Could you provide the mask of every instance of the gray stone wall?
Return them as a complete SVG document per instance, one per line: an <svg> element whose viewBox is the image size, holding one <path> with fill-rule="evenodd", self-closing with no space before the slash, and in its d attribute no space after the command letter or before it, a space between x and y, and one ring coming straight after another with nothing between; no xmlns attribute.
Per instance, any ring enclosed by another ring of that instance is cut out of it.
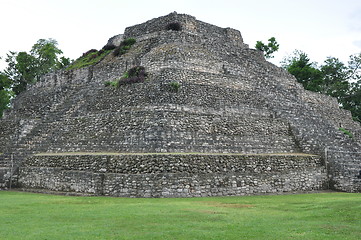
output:
<svg viewBox="0 0 361 240"><path fill-rule="evenodd" d="M232 29L224 29L199 21L189 15L171 14L125 30L124 37L134 37L138 40L127 53L118 58L110 54L96 65L76 70L54 72L46 75L14 100L12 108L1 121L0 148L0 163L9 169L10 156L14 157L16 170L27 157L34 153L47 152L88 151L94 152L109 151L140 152L210 152L250 153L305 152L324 156L324 149L331 146L340 151L360 152L361 127L350 118L349 112L340 109L335 99L326 96L305 91L295 78L282 69L266 61L261 53L245 45L239 32ZM355 174L359 165L339 171L338 160L348 167L357 157L349 155L329 157L328 171L333 187L339 190L357 189L360 185ZM121 77L125 71L136 65L143 65L149 74L146 82L123 86L118 89L106 88L103 83ZM165 26L171 22L180 22L183 31L166 31ZM349 129L356 135L352 140L337 129L341 126ZM178 82L181 86L178 91L172 91L169 82ZM75 172L74 177L81 179ZM92 185L90 189L98 188Z"/></svg>
<svg viewBox="0 0 361 240"><path fill-rule="evenodd" d="M293 191L307 191L323 189L327 187L327 175L319 157L315 156L269 155L204 155L149 154L145 155L109 155L33 156L27 160L20 170L19 185L25 188L37 188L58 191L86 193L90 194L126 197L186 197L209 196L243 195L269 193L279 193Z"/></svg>
<svg viewBox="0 0 361 240"><path fill-rule="evenodd" d="M162 32L167 31L166 28L169 23L179 23L182 28L181 32L186 32L201 36L206 39L211 39L214 41L227 42L231 42L235 44L235 45L244 46L243 41L241 34L238 30L227 28L221 28L195 19L196 18L189 15L173 13L169 14L169 15L153 19L141 24L126 28L124 35L125 38L132 37L136 38L141 37L147 36L148 34L157 33L157 34Z"/></svg>
<svg viewBox="0 0 361 240"><path fill-rule="evenodd" d="M259 105L263 102L257 98L260 96L250 92L218 87L209 84L205 85L202 81L208 82L213 75L204 74L205 79L200 75L196 79L196 73L182 75L175 71L172 76L164 71L157 81L125 86L117 90L102 87L101 89L90 86L80 88L64 89L58 93L45 89L41 90L41 94L36 94L19 99L18 105L14 106L14 110L28 117L43 119L37 129L28 135L27 143L31 143L34 151L40 152L77 151L171 152L230 152L253 153L294 152L298 150L287 122L275 117L271 112ZM170 92L168 82L173 79L184 81L179 92ZM38 111L26 111L29 107Z"/></svg>

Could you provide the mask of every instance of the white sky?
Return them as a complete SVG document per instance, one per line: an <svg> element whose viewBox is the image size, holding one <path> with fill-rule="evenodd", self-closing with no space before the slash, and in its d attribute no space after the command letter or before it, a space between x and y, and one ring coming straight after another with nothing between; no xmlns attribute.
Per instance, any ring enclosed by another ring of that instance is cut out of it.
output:
<svg viewBox="0 0 361 240"><path fill-rule="evenodd" d="M0 48L0 54L3 58L0 62L0 70L5 67L4 58L9 51L30 51L32 45L40 38L52 38L58 41L59 47L63 51L65 56L75 59L88 50L93 48L98 49L102 48L110 37L124 32L125 27L135 25L160 16L166 15L174 11L191 15L202 21L222 27L230 27L241 31L244 41L253 48L257 40L265 42L271 37L275 37L281 46L272 62L278 64L286 55L291 53L296 49L306 52L312 60L321 63L329 56L336 57L346 63L349 55L361 52L361 0L216 0L112 0L0 0L0 21L1 25Z"/></svg>

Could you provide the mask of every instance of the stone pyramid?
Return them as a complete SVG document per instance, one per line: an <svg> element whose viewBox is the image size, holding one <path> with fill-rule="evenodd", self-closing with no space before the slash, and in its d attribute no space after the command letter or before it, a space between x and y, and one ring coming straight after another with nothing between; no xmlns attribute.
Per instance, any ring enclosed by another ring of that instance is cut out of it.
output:
<svg viewBox="0 0 361 240"><path fill-rule="evenodd" d="M198 20L194 17L175 12L125 29L125 33L111 38L101 52L103 57L98 61L83 67L73 67L45 75L41 80L16 97L11 108L0 121L0 188L12 187L34 191L51 191L84 194L136 197L181 197L239 195L332 189L351 192L361 192L361 126L353 121L349 112L341 109L334 98L304 90L289 73L265 60L261 52L248 47L238 30L218 27ZM352 138L339 131L340 126L353 134ZM136 72L143 71L142 76L129 76L131 71ZM125 44L130 38L136 41L130 46Z"/></svg>

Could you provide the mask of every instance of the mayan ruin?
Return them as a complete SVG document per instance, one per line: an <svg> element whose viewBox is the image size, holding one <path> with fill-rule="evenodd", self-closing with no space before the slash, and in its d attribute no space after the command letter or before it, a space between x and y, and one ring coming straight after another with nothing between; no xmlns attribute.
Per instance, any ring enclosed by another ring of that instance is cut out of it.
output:
<svg viewBox="0 0 361 240"><path fill-rule="evenodd" d="M297 191L303 192L329 189L348 192L361 192L361 125L353 120L349 112L340 108L335 98L306 90L285 70L267 61L261 52L251 48L244 42L240 31L229 28L223 28L198 20L192 16L175 12L126 28L123 34L112 37L100 52L87 53L102 57L96 64L80 66L74 64L65 69L47 74L16 97L0 122L0 189L16 188L31 191L43 191L124 197L181 197L232 196L262 194L274 194ZM352 139L340 131L341 127L353 133Z"/></svg>

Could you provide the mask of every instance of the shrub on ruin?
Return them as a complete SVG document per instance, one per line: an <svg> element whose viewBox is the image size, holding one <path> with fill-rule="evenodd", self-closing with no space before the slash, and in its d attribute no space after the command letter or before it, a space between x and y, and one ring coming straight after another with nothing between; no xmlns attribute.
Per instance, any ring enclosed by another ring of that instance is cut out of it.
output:
<svg viewBox="0 0 361 240"><path fill-rule="evenodd" d="M105 82L105 86L109 86L118 88L119 87L122 85L125 85L135 83L139 83L144 82L147 76L147 72L146 74L145 69L143 66L135 66L124 73L122 77L119 79L112 81Z"/></svg>
<svg viewBox="0 0 361 240"><path fill-rule="evenodd" d="M339 128L340 132L341 131L350 138L353 138L353 136L351 132L343 128Z"/></svg>
<svg viewBox="0 0 361 240"><path fill-rule="evenodd" d="M173 92L178 92L179 88L180 90L181 84L179 82L173 81L169 83L170 90Z"/></svg>
<svg viewBox="0 0 361 240"><path fill-rule="evenodd" d="M113 50L117 48L115 45L112 44L108 44L106 45L101 49L106 50Z"/></svg>
<svg viewBox="0 0 361 240"><path fill-rule="evenodd" d="M182 27L180 23L176 22L171 22L173 23L169 23L166 27L166 30L179 31L183 30L182 29Z"/></svg>
<svg viewBox="0 0 361 240"><path fill-rule="evenodd" d="M135 67L134 67L130 69L127 71L128 75L128 77L134 77L141 76L145 74L145 68L142 66L137 66Z"/></svg>
<svg viewBox="0 0 361 240"><path fill-rule="evenodd" d="M89 50L86 52L82 54L82 58L83 57L90 55L95 54L98 52L96 49L93 49Z"/></svg>
<svg viewBox="0 0 361 240"><path fill-rule="evenodd" d="M118 85L118 81L107 81L103 84L106 86L117 87Z"/></svg>
<svg viewBox="0 0 361 240"><path fill-rule="evenodd" d="M118 47L116 47L113 53L114 56L120 56L126 53L131 47L131 46L135 44L136 40L137 39L132 38L128 38L128 39L123 40Z"/></svg>
<svg viewBox="0 0 361 240"><path fill-rule="evenodd" d="M130 69L123 75L127 76L120 79L119 78L118 85L116 86L120 87L119 86L128 84L144 82L147 74L146 75L145 68L142 66L137 66Z"/></svg>
<svg viewBox="0 0 361 240"><path fill-rule="evenodd" d="M124 40L123 40L122 44L124 44L126 46L131 46L136 43L136 39L132 38L128 38Z"/></svg>

